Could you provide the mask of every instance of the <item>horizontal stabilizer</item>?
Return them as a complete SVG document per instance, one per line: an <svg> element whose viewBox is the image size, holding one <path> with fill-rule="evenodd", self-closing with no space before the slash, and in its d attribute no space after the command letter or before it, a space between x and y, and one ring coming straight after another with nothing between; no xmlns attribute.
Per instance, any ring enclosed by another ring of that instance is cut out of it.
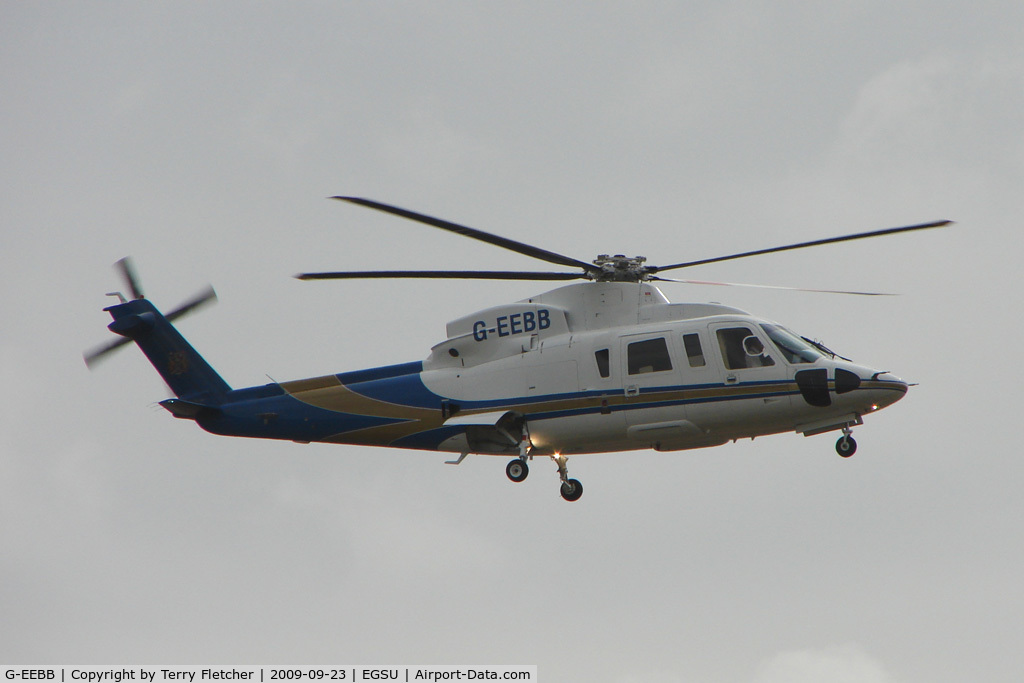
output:
<svg viewBox="0 0 1024 683"><path fill-rule="evenodd" d="M191 401L174 398L170 398L160 402L160 405L170 412L177 418L195 420L201 415L210 415L219 412L218 408Z"/></svg>

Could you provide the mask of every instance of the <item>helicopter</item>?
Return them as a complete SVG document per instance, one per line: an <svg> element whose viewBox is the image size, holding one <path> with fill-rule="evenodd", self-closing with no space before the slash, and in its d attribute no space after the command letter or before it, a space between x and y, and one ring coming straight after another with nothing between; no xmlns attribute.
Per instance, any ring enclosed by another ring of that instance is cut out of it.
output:
<svg viewBox="0 0 1024 683"><path fill-rule="evenodd" d="M559 281L582 280L513 303L497 305L447 323L446 336L423 360L233 390L171 323L217 298L211 287L164 316L144 295L128 258L116 262L132 298L113 292L120 302L104 309L114 319L107 327L120 338L83 354L89 367L119 346L135 342L175 395L158 403L170 413L217 435L437 451L457 455L446 463L460 465L469 454L507 457L506 476L515 483L526 480L534 457L549 457L557 467L562 499L575 502L583 495L582 483L568 474L569 455L637 450L677 451L715 446L742 439L789 432L810 436L839 430L835 451L848 459L858 448L851 431L867 416L902 399L911 384L890 373L860 365L781 325L719 303L671 303L653 283L658 281L739 286L766 286L665 278L659 273L742 258L948 226L947 220L846 235L661 266L649 265L643 256L603 255L587 262L484 231L368 199L338 195L339 200L407 219L576 271L411 270L312 272L295 275L302 280L373 278L438 278ZM828 290L800 290L869 296L883 293Z"/></svg>

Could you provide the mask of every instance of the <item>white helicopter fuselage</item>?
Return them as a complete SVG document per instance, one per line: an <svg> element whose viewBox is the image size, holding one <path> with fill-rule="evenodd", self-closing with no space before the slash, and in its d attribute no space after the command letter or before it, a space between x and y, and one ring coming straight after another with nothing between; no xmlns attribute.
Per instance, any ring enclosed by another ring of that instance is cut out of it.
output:
<svg viewBox="0 0 1024 683"><path fill-rule="evenodd" d="M601 282L570 285L512 304L488 309L448 324L448 340L434 347L420 374L426 389L450 401L444 426L467 428L437 444L438 451L507 454L518 452L525 422L531 454L577 454L642 449L677 450L718 445L733 440L785 432L809 435L861 424L862 416L897 401L905 394L908 385L895 377L835 357L776 324L719 304L672 304L650 283Z"/></svg>

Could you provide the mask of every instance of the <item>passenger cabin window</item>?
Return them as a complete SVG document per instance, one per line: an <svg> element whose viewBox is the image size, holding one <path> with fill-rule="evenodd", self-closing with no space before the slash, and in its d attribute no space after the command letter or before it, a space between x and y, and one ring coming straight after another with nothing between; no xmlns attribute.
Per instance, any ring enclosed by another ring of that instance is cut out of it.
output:
<svg viewBox="0 0 1024 683"><path fill-rule="evenodd" d="M684 345L690 368L705 367L705 360L699 336L695 333L691 334L684 334L683 339Z"/></svg>
<svg viewBox="0 0 1024 683"><path fill-rule="evenodd" d="M607 378L610 376L610 356L609 349L602 349L595 352L595 359L600 377Z"/></svg>
<svg viewBox="0 0 1024 683"><path fill-rule="evenodd" d="M744 327L719 329L717 335L722 355L728 369L740 369L772 366L775 362L767 353L762 342L750 329Z"/></svg>
<svg viewBox="0 0 1024 683"><path fill-rule="evenodd" d="M627 348L628 362L628 374L632 375L673 370L665 337L630 343Z"/></svg>

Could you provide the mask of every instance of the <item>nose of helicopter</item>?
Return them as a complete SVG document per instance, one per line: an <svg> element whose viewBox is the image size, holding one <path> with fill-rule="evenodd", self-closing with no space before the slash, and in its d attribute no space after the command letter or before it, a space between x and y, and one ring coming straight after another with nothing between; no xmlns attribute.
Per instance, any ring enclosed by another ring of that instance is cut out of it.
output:
<svg viewBox="0 0 1024 683"><path fill-rule="evenodd" d="M864 382L864 387L867 391L866 398L871 402L870 409L874 411L889 406L903 398L906 394L911 384L888 372L877 372Z"/></svg>

